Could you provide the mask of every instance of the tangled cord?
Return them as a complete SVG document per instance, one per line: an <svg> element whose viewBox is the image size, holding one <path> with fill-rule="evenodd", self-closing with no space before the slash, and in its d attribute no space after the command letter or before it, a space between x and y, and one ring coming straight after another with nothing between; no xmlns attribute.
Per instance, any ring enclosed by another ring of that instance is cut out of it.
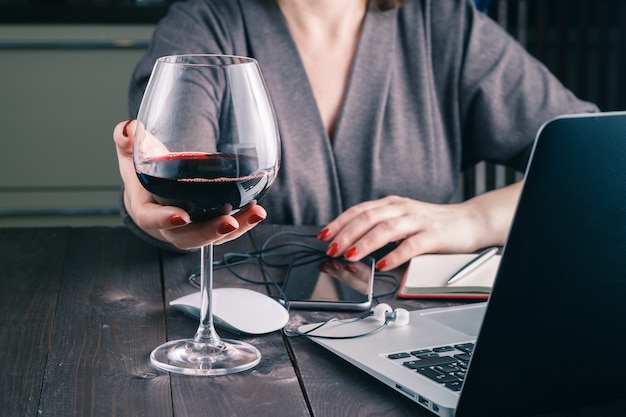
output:
<svg viewBox="0 0 626 417"><path fill-rule="evenodd" d="M268 237L259 250L246 253L225 253L221 259L213 262L213 270L227 269L232 275L241 280L254 285L273 285L279 293L279 297L273 297L281 300L289 310L289 304L282 287L283 282L275 279L269 268L288 268L291 264L295 266L308 263L315 258L323 259L326 255L324 251L312 245L299 241L291 241L270 246L273 241L279 237L287 235L303 238L316 238L316 235L292 231L280 231ZM234 270L234 267L247 264L259 267L268 280L257 280L246 277ZM372 295L374 299L393 294L397 291L399 284L398 280L393 274L375 272L373 280L385 280L392 283L392 290ZM196 267L191 272L188 279L191 284L199 288L200 267Z"/></svg>

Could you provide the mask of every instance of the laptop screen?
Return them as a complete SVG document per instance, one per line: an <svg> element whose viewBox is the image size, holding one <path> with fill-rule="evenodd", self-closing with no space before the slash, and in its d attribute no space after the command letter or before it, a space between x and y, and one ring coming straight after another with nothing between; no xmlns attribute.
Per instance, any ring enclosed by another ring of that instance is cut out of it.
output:
<svg viewBox="0 0 626 417"><path fill-rule="evenodd" d="M480 415L484 417L522 414L624 394L626 364L614 355L626 341L623 325L626 321L626 147L626 112L557 118L543 127L537 139L518 206L456 413L460 417Z"/></svg>

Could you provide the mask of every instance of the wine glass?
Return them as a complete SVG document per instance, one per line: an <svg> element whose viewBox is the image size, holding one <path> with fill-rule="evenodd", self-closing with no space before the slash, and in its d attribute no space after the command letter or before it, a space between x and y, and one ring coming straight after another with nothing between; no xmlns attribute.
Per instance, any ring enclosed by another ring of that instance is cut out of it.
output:
<svg viewBox="0 0 626 417"><path fill-rule="evenodd" d="M161 204L178 206L186 210L194 222L235 213L266 194L278 172L280 153L279 136L274 112L257 62L252 58L224 55L190 54L161 57L155 64L140 107L133 151L134 164L140 182ZM151 361L157 367L172 372L193 375L220 375L233 373L252 368L260 362L260 353L255 347L240 341L221 339L214 329L212 314L212 294L213 248L211 244L201 248L201 310L199 327L193 339L174 340L157 347L151 354Z"/></svg>

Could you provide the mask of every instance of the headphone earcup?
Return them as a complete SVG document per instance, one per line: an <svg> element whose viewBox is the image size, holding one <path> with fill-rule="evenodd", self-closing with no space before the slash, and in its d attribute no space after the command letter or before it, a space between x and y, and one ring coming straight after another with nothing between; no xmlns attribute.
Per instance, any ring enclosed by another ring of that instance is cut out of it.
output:
<svg viewBox="0 0 626 417"><path fill-rule="evenodd" d="M409 312L405 309L401 308L397 308L399 309L394 310L394 317L391 321L391 323L395 326L403 326L408 324L410 319L410 317Z"/></svg>
<svg viewBox="0 0 626 417"><path fill-rule="evenodd" d="M382 303L378 305L373 309L373 317L378 321L384 324L387 320L387 315L391 313L392 311L391 307L388 304Z"/></svg>

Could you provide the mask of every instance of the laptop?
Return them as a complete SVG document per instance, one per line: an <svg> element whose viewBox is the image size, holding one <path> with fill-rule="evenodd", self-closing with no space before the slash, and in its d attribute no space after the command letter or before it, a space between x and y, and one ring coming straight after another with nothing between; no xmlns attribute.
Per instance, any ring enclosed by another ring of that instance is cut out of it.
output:
<svg viewBox="0 0 626 417"><path fill-rule="evenodd" d="M546 123L538 133L526 174L522 192L489 300L484 303L411 311L409 324L402 326L389 325L377 332L362 337L335 340L312 337L314 341L363 370L437 415L461 417L499 417L521 415L613 397L626 395L626 363L619 354L626 344L626 180L626 111L558 117ZM317 330L318 334L333 335L367 333L380 324L370 318L347 323L332 323ZM307 331L313 327L302 326L299 331Z"/></svg>

